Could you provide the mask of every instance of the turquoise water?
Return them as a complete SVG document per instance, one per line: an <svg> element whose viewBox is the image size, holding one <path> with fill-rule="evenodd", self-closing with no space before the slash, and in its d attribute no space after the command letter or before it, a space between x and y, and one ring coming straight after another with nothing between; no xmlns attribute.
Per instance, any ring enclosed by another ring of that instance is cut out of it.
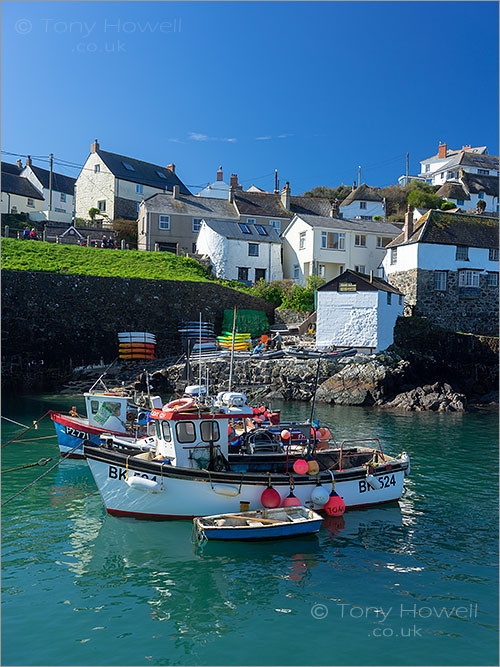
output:
<svg viewBox="0 0 500 667"><path fill-rule="evenodd" d="M497 474L498 414L494 412L463 414L394 414L359 408L318 406L317 416L331 426L336 438L379 437L389 452L408 451L413 465L404 498L396 505L346 513L344 517L326 519L319 535L262 544L209 544L198 554L191 545L191 522L151 523L107 517L86 462L66 461L3 509L2 554L2 665L480 665L497 664ZM2 450L2 471L58 454L51 423L47 419L27 436L44 439L10 444ZM43 396L3 402L2 414L27 425L50 408L83 407L81 399ZM2 475L2 496L5 500L48 468L35 467ZM309 415L309 405L282 403L282 415L300 419ZM23 429L2 420L4 443Z"/></svg>

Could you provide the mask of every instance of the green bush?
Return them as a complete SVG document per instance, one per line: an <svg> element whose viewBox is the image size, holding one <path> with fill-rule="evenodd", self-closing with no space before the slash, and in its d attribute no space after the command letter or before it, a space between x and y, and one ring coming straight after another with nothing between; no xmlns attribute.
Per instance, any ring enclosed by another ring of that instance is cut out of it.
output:
<svg viewBox="0 0 500 667"><path fill-rule="evenodd" d="M305 311L314 310L314 291L323 284L326 283L324 279L318 276L308 276L305 286L297 283L289 279L267 283L262 280L254 286L247 289L248 293L274 303L276 307L283 309L288 309L300 311Z"/></svg>
<svg viewBox="0 0 500 667"><path fill-rule="evenodd" d="M456 204L446 200L443 200L440 208L444 211L453 209L457 208Z"/></svg>

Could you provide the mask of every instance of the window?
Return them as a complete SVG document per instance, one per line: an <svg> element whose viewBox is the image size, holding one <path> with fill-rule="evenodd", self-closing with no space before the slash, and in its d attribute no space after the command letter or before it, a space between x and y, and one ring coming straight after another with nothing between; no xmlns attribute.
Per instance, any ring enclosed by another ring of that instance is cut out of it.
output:
<svg viewBox="0 0 500 667"><path fill-rule="evenodd" d="M204 442L218 441L220 437L219 427L217 421L202 421L200 425L200 429L201 437Z"/></svg>
<svg viewBox="0 0 500 667"><path fill-rule="evenodd" d="M257 219L251 218L247 218L246 223L249 224L254 224L255 226L256 220Z"/></svg>
<svg viewBox="0 0 500 667"><path fill-rule="evenodd" d="M29 207L33 207L35 206L34 201L34 199L30 198L28 198L27 201L27 206Z"/></svg>
<svg viewBox="0 0 500 667"><path fill-rule="evenodd" d="M94 167L94 172L96 173L100 173L100 164L95 164Z"/></svg>
<svg viewBox="0 0 500 667"><path fill-rule="evenodd" d="M294 265L293 276L293 277L295 280L299 279L299 265Z"/></svg>
<svg viewBox="0 0 500 667"><path fill-rule="evenodd" d="M390 264L393 265L397 263L397 248L391 248L390 260Z"/></svg>
<svg viewBox="0 0 500 667"><path fill-rule="evenodd" d="M239 226L242 232L246 234L252 234L252 232L250 228L244 223L238 223Z"/></svg>
<svg viewBox="0 0 500 667"><path fill-rule="evenodd" d="M488 272L487 277L487 285L490 286L498 286L498 273L496 272Z"/></svg>
<svg viewBox="0 0 500 667"><path fill-rule="evenodd" d="M456 260L459 261L468 261L469 257L468 256L468 252L469 248L466 246L457 245L456 250Z"/></svg>
<svg viewBox="0 0 500 667"><path fill-rule="evenodd" d="M365 220L370 220L370 221L372 220L372 216L366 215L362 215L358 217L360 218L358 219Z"/></svg>
<svg viewBox="0 0 500 667"><path fill-rule="evenodd" d="M193 422L189 421L179 421L176 425L176 429L177 439L179 443L191 443L195 441L196 435L195 426Z"/></svg>
<svg viewBox="0 0 500 667"><path fill-rule="evenodd" d="M66 210L61 208L57 208L56 206L55 211L55 212L66 213Z"/></svg>
<svg viewBox="0 0 500 667"><path fill-rule="evenodd" d="M202 219L193 218L192 221L192 231L196 233L197 232L199 232L201 225L201 221Z"/></svg>
<svg viewBox="0 0 500 667"><path fill-rule="evenodd" d="M248 246L248 255L251 256L259 256L259 244L255 243L249 243Z"/></svg>
<svg viewBox="0 0 500 667"><path fill-rule="evenodd" d="M346 249L345 248L345 233L340 233L322 232L321 243L322 248L342 250Z"/></svg>
<svg viewBox="0 0 500 667"><path fill-rule="evenodd" d="M197 245L195 241L193 244L192 242L192 253L197 253Z"/></svg>
<svg viewBox="0 0 500 667"><path fill-rule="evenodd" d="M463 270L459 272L459 287L479 287L480 281L480 272L472 270Z"/></svg>
<svg viewBox="0 0 500 667"><path fill-rule="evenodd" d="M392 239L388 237L377 237L377 243L376 247L379 248L384 248L390 243Z"/></svg>
<svg viewBox="0 0 500 667"><path fill-rule="evenodd" d="M343 273L344 269L344 265L339 265L339 275Z"/></svg>
<svg viewBox="0 0 500 667"><path fill-rule="evenodd" d="M366 236L364 235L355 234L355 244L353 245L360 247L366 247Z"/></svg>
<svg viewBox="0 0 500 667"><path fill-rule="evenodd" d="M365 273L365 265L355 265L355 271L356 271L363 274Z"/></svg>
<svg viewBox="0 0 500 667"><path fill-rule="evenodd" d="M456 202L457 200L457 205L459 206L463 206L465 202L463 199L457 199Z"/></svg>
<svg viewBox="0 0 500 667"><path fill-rule="evenodd" d="M366 209L367 207L367 202L363 201L360 201L360 209Z"/></svg>
<svg viewBox="0 0 500 667"><path fill-rule="evenodd" d="M158 176L158 177L166 180L167 178L167 177L164 173L157 170L156 173Z"/></svg>
<svg viewBox="0 0 500 667"><path fill-rule="evenodd" d="M104 200L97 202L97 208L99 208L100 212L105 212L106 210L106 201Z"/></svg>
<svg viewBox="0 0 500 667"><path fill-rule="evenodd" d="M484 198L484 192L479 192L478 195L478 199L483 200Z"/></svg>
<svg viewBox="0 0 500 667"><path fill-rule="evenodd" d="M399 299L398 301L399 305L403 305L403 296L401 295L399 295Z"/></svg>
<svg viewBox="0 0 500 667"><path fill-rule="evenodd" d="M427 174L430 170L430 166L431 165L427 164L425 166L425 171Z"/></svg>
<svg viewBox="0 0 500 667"><path fill-rule="evenodd" d="M137 202L137 213L139 213L140 209L140 202Z"/></svg>
<svg viewBox="0 0 500 667"><path fill-rule="evenodd" d="M171 440L171 431L169 423L166 421L158 421L157 423L161 425L161 436L166 442L170 442Z"/></svg>
<svg viewBox="0 0 500 667"><path fill-rule="evenodd" d="M137 184L136 184L136 193L139 194L143 194L143 185Z"/></svg>
<svg viewBox="0 0 500 667"><path fill-rule="evenodd" d="M301 232L299 236L299 249L305 249L306 243L306 232Z"/></svg>
<svg viewBox="0 0 500 667"><path fill-rule="evenodd" d="M66 194L64 193L60 193L60 201L62 202L66 202Z"/></svg>
<svg viewBox="0 0 500 667"><path fill-rule="evenodd" d="M249 268L245 267L238 267L238 280L241 281L248 281Z"/></svg>
<svg viewBox="0 0 500 667"><path fill-rule="evenodd" d="M485 175L489 175L489 170L483 169L477 169L477 173L480 174Z"/></svg>
<svg viewBox="0 0 500 667"><path fill-rule="evenodd" d="M270 220L269 222L270 226L271 226L277 230L279 234L281 228L281 224L279 220Z"/></svg>
<svg viewBox="0 0 500 667"><path fill-rule="evenodd" d="M266 236L268 236L268 233L266 229L261 225L255 225L255 227L259 235Z"/></svg>
<svg viewBox="0 0 500 667"><path fill-rule="evenodd" d="M128 163L126 162L122 162L123 166L129 171L135 171L134 167Z"/></svg>
<svg viewBox="0 0 500 667"><path fill-rule="evenodd" d="M326 268L324 264L319 264L318 273L319 276L324 278L326 274Z"/></svg>
<svg viewBox="0 0 500 667"><path fill-rule="evenodd" d="M434 273L434 290L439 291L446 291L447 287L447 271L436 270Z"/></svg>
<svg viewBox="0 0 500 667"><path fill-rule="evenodd" d="M159 218L159 229L164 230L170 230L170 216L168 215L160 215Z"/></svg>
<svg viewBox="0 0 500 667"><path fill-rule="evenodd" d="M387 304L390 305L391 305L392 301L392 293L388 292L387 293Z"/></svg>
<svg viewBox="0 0 500 667"><path fill-rule="evenodd" d="M260 269L256 268L255 271L255 281L256 283L260 281L258 280L266 280L266 269Z"/></svg>
<svg viewBox="0 0 500 667"><path fill-rule="evenodd" d="M499 259L499 249L497 248L490 248L489 251L489 261L498 261Z"/></svg>

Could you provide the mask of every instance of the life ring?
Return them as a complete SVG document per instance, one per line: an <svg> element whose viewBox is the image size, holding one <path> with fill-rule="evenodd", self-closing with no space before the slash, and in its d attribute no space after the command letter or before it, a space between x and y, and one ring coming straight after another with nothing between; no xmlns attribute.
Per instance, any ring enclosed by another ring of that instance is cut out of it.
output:
<svg viewBox="0 0 500 667"><path fill-rule="evenodd" d="M181 398L171 401L164 406L164 410L172 410L176 412L185 409L191 408L195 403L194 398Z"/></svg>
<svg viewBox="0 0 500 667"><path fill-rule="evenodd" d="M135 414L132 412L127 412L126 416L126 420L129 422L133 422L135 418Z"/></svg>

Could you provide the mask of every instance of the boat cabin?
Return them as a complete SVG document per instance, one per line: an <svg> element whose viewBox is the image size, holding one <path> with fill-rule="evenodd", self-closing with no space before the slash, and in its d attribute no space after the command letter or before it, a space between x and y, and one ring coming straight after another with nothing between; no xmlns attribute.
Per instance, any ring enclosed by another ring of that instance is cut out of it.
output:
<svg viewBox="0 0 500 667"><path fill-rule="evenodd" d="M122 392L86 392L84 395L89 425L115 432L126 432L128 425L146 423L147 419L147 414L151 408L158 408L162 406L161 396L153 396L145 397L139 401L128 392Z"/></svg>

